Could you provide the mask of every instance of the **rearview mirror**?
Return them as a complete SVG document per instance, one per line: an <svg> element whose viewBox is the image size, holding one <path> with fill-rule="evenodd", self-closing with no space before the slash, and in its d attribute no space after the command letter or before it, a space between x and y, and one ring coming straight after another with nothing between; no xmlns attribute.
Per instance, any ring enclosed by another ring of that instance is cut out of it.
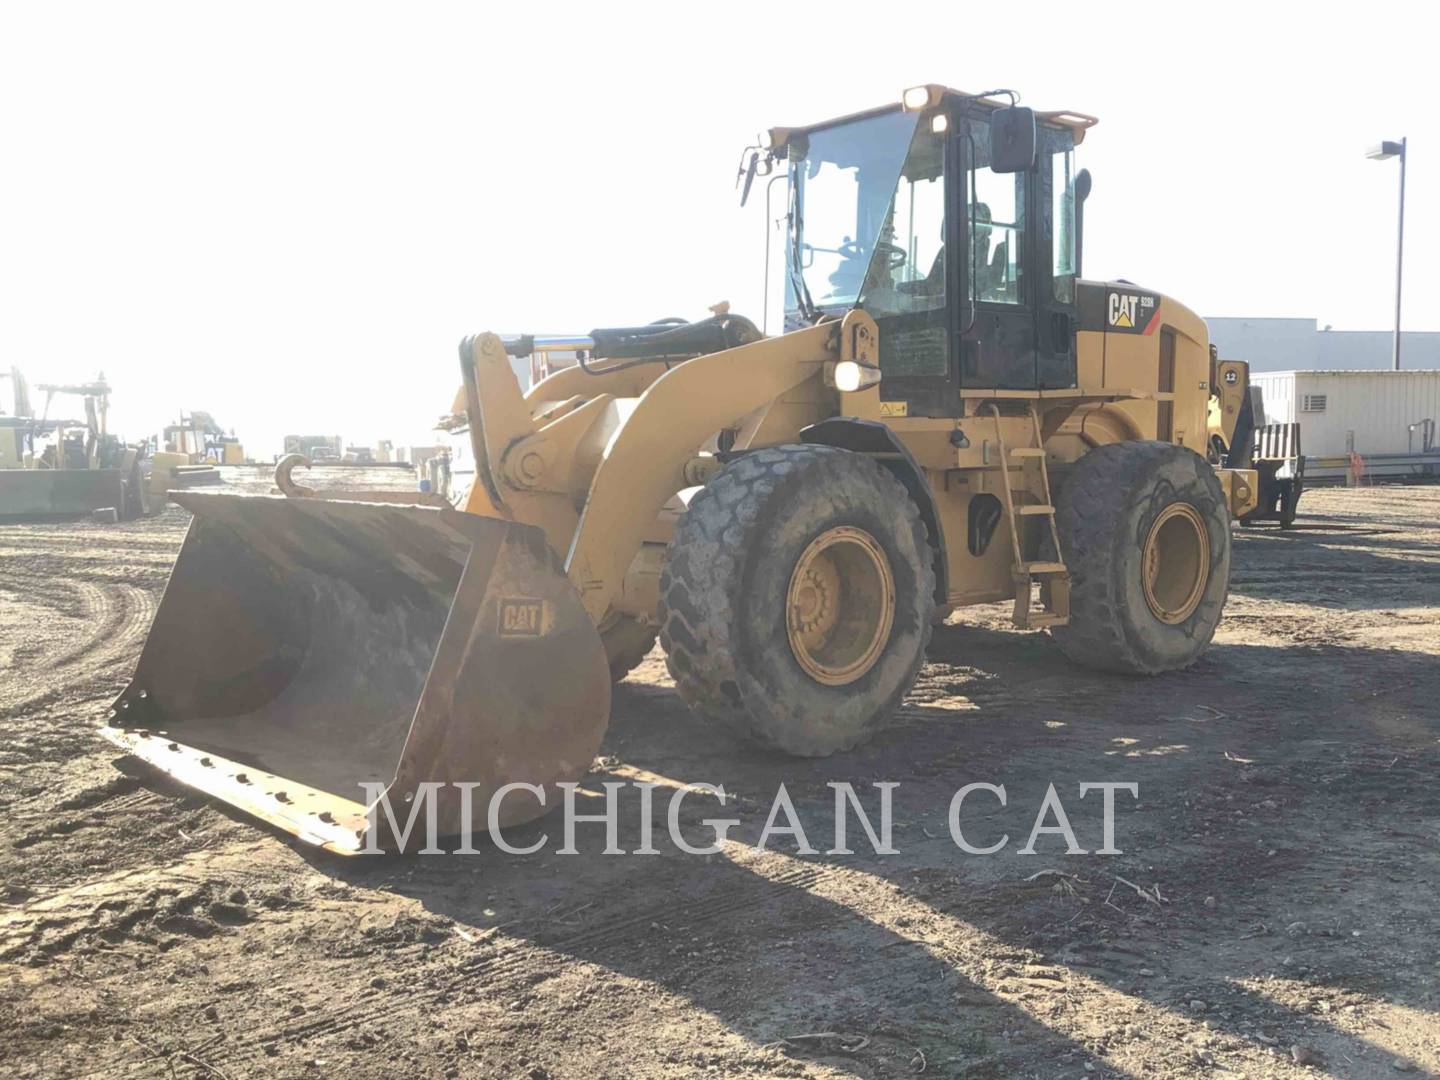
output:
<svg viewBox="0 0 1440 1080"><path fill-rule="evenodd" d="M744 173L743 186L740 198L741 207L746 206L753 182L756 176L759 164L760 156L758 151L752 153Z"/></svg>
<svg viewBox="0 0 1440 1080"><path fill-rule="evenodd" d="M1037 144L1036 127L1033 109L1026 107L1012 106L993 111L990 120L990 169L996 173L1015 173L1032 170L1036 162Z"/></svg>

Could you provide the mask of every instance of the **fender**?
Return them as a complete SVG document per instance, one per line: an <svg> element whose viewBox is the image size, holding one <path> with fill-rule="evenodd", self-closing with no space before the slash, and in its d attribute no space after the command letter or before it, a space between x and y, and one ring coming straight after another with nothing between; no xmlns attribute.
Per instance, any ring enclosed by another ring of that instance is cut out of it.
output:
<svg viewBox="0 0 1440 1080"><path fill-rule="evenodd" d="M674 367L647 387L612 438L591 482L579 523L565 559L566 574L580 591L587 610L598 625L619 593L644 536L668 500L686 486L685 467L707 435L737 423L742 417L809 380L820 380L825 361L842 357L841 323L837 320L689 360Z"/></svg>
<svg viewBox="0 0 1440 1080"><path fill-rule="evenodd" d="M838 417L825 420L801 430L800 439L807 444L826 445L872 456L901 482L918 508L929 535L934 567L936 603L943 608L948 604L948 563L946 544L932 490L925 478L923 470L910 451L888 426L880 422L849 417Z"/></svg>

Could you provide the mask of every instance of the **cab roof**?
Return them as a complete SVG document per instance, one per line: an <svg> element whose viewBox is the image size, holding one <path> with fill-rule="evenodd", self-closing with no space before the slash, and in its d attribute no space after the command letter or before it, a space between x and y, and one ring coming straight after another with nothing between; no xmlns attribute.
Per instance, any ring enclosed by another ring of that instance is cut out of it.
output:
<svg viewBox="0 0 1440 1080"><path fill-rule="evenodd" d="M924 112L942 107L973 103L992 110L1011 104L1007 91L992 91L987 94L974 94L938 84L924 84L905 90L901 101L803 126L775 127L770 129L770 151L780 151L792 138L842 123L898 111ZM1071 110L1036 111L1036 120L1071 130L1076 146L1082 142L1086 131L1099 122L1097 117ZM924 91L926 100L923 105L912 103Z"/></svg>

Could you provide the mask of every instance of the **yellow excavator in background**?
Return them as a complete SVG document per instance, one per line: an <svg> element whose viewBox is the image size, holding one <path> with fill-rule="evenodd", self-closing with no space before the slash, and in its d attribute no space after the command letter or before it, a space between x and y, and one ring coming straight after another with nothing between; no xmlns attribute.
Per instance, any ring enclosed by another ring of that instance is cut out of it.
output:
<svg viewBox="0 0 1440 1080"><path fill-rule="evenodd" d="M115 703L106 735L152 765L300 837L339 852L359 851L381 800L360 795L365 782L398 807L437 782L440 831L484 830L490 797L518 783L495 820L503 827L556 806L554 787L588 771L608 722L611 686L660 639L680 694L697 713L785 754L825 755L856 746L891 715L916 678L933 626L959 606L1009 600L1017 626L1047 630L1071 661L1119 673L1156 674L1190 665L1210 643L1228 593L1232 518L1254 506L1255 473L1209 463L1212 396L1225 408L1204 322L1174 299L1126 282L1091 282L1080 277L1087 172L1075 172L1074 152L1095 119L1021 107L1007 91L975 96L930 84L906 90L901 102L810 126L773 129L748 171L785 169L789 183L785 332L771 337L721 304L704 320L595 330L579 338L472 336L459 349L463 387L449 425L470 439L477 477L461 508L405 492L323 493L288 485L293 498L176 492L194 517L131 683ZM581 361L521 393L510 359L574 351Z"/></svg>

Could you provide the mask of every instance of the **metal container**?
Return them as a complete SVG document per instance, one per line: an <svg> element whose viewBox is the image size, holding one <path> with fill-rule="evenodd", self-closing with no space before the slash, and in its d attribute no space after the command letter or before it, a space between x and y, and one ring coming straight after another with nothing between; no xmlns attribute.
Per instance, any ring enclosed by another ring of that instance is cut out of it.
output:
<svg viewBox="0 0 1440 1080"><path fill-rule="evenodd" d="M1334 457L1354 452L1361 455L1422 454L1434 448L1436 421L1440 421L1440 370L1364 371L1304 371L1251 373L1252 384L1262 388L1267 422L1276 423L1299 422L1302 442L1307 457Z"/></svg>

